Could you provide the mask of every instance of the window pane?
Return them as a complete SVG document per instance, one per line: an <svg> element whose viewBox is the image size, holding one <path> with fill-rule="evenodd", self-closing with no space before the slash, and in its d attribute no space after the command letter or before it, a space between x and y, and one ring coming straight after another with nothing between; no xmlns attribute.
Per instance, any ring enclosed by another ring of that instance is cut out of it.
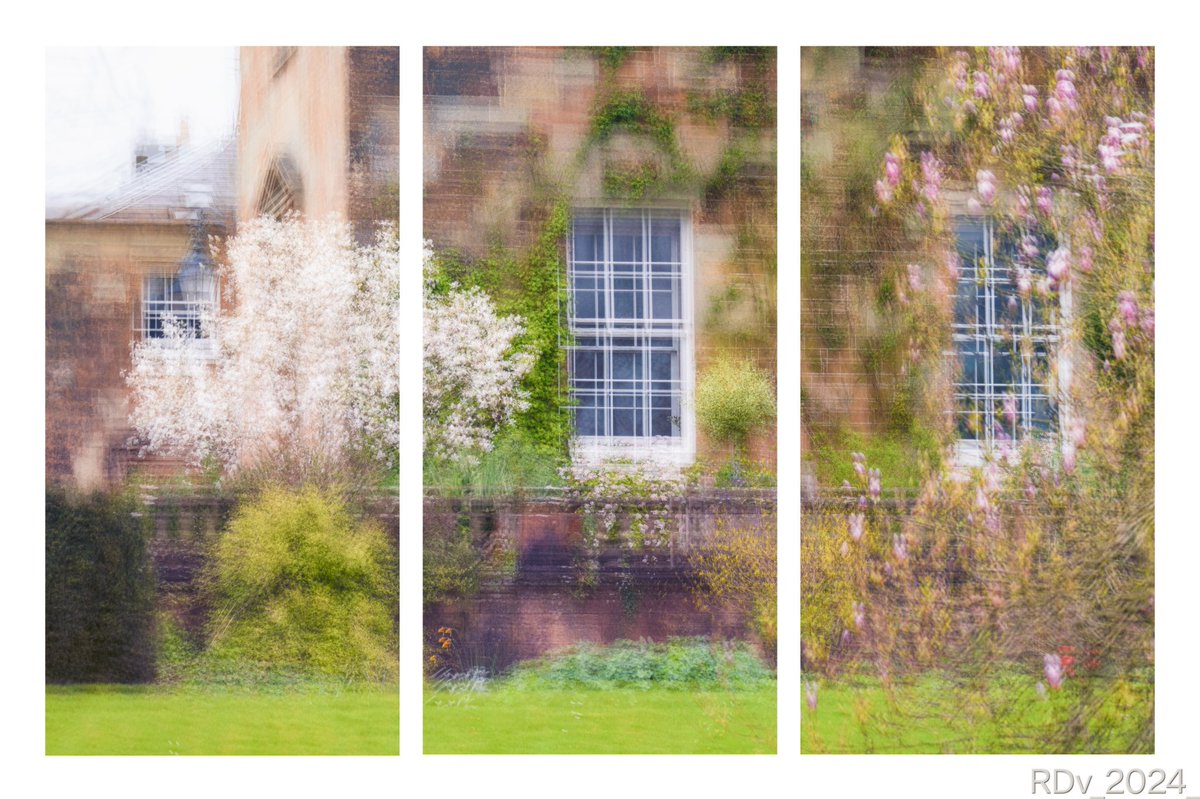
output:
<svg viewBox="0 0 1200 799"><path fill-rule="evenodd" d="M612 221L612 235L613 261L617 263L640 263L643 259L643 240L642 220L639 216L615 216Z"/></svg>
<svg viewBox="0 0 1200 799"><path fill-rule="evenodd" d="M598 262L604 260L604 227L602 217L590 216L576 216L573 225L573 250L572 254L575 261L585 261Z"/></svg>
<svg viewBox="0 0 1200 799"><path fill-rule="evenodd" d="M676 218L671 219L655 218L651 220L651 260L655 262L677 263L681 260L680 251L680 220Z"/></svg>

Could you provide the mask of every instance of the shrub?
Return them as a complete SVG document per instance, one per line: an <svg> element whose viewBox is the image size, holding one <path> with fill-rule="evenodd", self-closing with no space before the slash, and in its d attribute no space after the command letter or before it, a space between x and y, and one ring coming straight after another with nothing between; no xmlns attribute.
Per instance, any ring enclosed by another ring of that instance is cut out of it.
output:
<svg viewBox="0 0 1200 799"><path fill-rule="evenodd" d="M607 647L584 644L545 658L521 664L511 676L514 682L527 689L561 689L582 688L597 689L662 687L684 689L754 689L774 679L774 674L745 643L715 642L700 638L671 640L665 643L619 641Z"/></svg>
<svg viewBox="0 0 1200 799"><path fill-rule="evenodd" d="M208 657L351 679L395 680L398 660L396 622L398 590L395 556L382 530L372 522L356 519L339 496L312 488L297 490L267 489L255 501L238 508L218 544L210 576L214 610L210 620Z"/></svg>
<svg viewBox="0 0 1200 799"><path fill-rule="evenodd" d="M705 371L698 382L696 394L697 419L701 427L715 439L730 443L739 448L743 445L750 434L773 419L776 411L773 386L767 375L750 363L721 360Z"/></svg>
<svg viewBox="0 0 1200 799"><path fill-rule="evenodd" d="M777 600L776 581L777 569L776 526L774 514L764 514L759 523L733 523L724 518L718 519L715 533L698 555L695 567L699 591L698 600L702 603L711 601L731 605L745 614L748 627L761 641L768 653L775 653L777 636Z"/></svg>
<svg viewBox="0 0 1200 799"><path fill-rule="evenodd" d="M95 493L89 496L75 496L54 488L46 493L46 680L53 682L142 682L154 678L155 645L154 575L143 526L136 513L137 505L132 496Z"/></svg>

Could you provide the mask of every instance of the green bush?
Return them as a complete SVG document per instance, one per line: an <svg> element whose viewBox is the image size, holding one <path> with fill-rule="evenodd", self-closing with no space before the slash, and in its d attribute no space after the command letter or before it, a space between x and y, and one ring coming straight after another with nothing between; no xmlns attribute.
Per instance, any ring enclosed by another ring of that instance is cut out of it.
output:
<svg viewBox="0 0 1200 799"><path fill-rule="evenodd" d="M546 688L563 689L581 688L598 689L666 687L684 689L749 689L761 687L774 679L774 675L747 644L713 642L700 638L681 638L662 643L619 641L607 647L583 644L562 653L519 665L510 679L515 683L530 689Z"/></svg>
<svg viewBox="0 0 1200 799"><path fill-rule="evenodd" d="M46 534L46 679L51 682L143 682L154 678L155 649L154 576L143 525L136 513L138 507L133 496L97 494L78 497L57 489L47 490L45 510Z"/></svg>
<svg viewBox="0 0 1200 799"><path fill-rule="evenodd" d="M705 370L697 385L696 400L697 417L702 428L715 439L733 444L738 447L743 445L750 433L767 424L774 418L776 410L774 391L770 378L751 363L722 360Z"/></svg>
<svg viewBox="0 0 1200 799"><path fill-rule="evenodd" d="M312 488L296 491L273 488L237 510L216 547L210 575L213 609L209 624L208 660L244 663L357 680L390 681L396 677L398 659L396 625L398 589L395 555L379 525L356 518L338 495Z"/></svg>

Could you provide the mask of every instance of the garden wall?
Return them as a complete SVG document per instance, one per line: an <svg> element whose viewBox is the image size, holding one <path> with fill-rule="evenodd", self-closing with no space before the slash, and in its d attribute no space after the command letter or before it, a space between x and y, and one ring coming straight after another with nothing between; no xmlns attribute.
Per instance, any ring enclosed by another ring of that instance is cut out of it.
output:
<svg viewBox="0 0 1200 799"><path fill-rule="evenodd" d="M458 498L428 498L425 505L426 547L433 547L438 536L469 535L478 559L476 589L427 601L424 610L425 634L430 647L440 636L439 627L454 629L454 650L444 659L450 669L502 671L517 661L536 657L582 642L605 644L624 639L664 640L682 636L748 638L745 613L735 608L703 604L698 591L693 559L721 524L739 524L765 536L775 537L774 491L742 490L689 495L673 501L668 512L671 540L656 546L607 541L591 548L585 543L584 526L591 523L578 500L562 498L527 500L508 498L481 501Z"/></svg>
<svg viewBox="0 0 1200 799"><path fill-rule="evenodd" d="M157 609L167 613L190 635L200 639L208 612L203 593L203 575L211 549L236 505L236 498L227 494L201 492L186 494L151 492L142 495L143 513L147 513L150 532L150 552L155 573ZM399 512L395 496L379 495L363 499L367 515L377 520L393 545L398 548Z"/></svg>

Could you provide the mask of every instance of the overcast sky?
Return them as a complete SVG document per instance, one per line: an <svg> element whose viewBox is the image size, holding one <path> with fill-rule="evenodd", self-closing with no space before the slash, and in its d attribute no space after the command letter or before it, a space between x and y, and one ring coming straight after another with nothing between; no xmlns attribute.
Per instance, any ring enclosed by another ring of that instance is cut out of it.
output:
<svg viewBox="0 0 1200 799"><path fill-rule="evenodd" d="M141 142L175 144L183 119L187 120L190 141L200 143L232 134L236 121L238 97L237 48L170 48L51 48L47 49L46 88L46 207L68 206L97 199L118 188L132 173L133 149Z"/></svg>

